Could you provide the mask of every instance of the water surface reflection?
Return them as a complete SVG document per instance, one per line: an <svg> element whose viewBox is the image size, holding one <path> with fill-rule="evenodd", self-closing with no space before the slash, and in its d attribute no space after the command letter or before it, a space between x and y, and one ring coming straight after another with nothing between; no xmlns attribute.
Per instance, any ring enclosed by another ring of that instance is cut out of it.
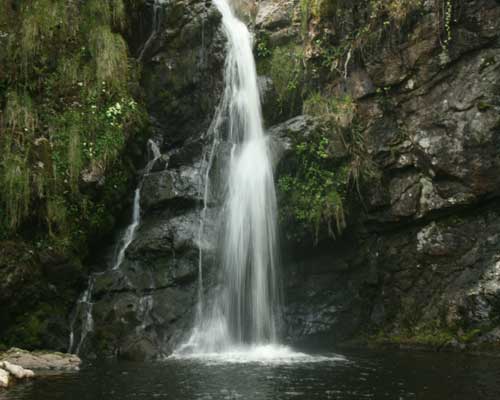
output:
<svg viewBox="0 0 500 400"><path fill-rule="evenodd" d="M323 361L285 362L264 363L260 362L207 362L203 360L175 359L152 363L101 362L89 365L80 372L61 376L53 376L18 385L7 392L0 392L0 400L25 399L83 400L162 399L184 400L203 399L281 400L290 399L306 400L329 399L367 399L484 400L500 400L500 359L449 354L384 353L349 353L343 358L331 353L319 354Z"/></svg>

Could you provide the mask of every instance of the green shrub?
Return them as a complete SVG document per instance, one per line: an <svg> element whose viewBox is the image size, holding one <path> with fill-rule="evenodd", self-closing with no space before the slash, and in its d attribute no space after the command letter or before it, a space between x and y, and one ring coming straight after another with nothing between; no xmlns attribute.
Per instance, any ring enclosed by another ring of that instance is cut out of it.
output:
<svg viewBox="0 0 500 400"><path fill-rule="evenodd" d="M342 232L346 225L346 218L344 204L347 192L347 171L344 165L332 162L331 155L333 149L329 138L321 129L309 137L298 139L294 147L294 157L296 161L293 167L278 179L278 188L282 199L286 199L280 206L281 219L285 223L290 222L297 224L296 231L310 231L317 242L322 227L326 227L328 234L333 237Z"/></svg>
<svg viewBox="0 0 500 400"><path fill-rule="evenodd" d="M337 97L333 96L327 96L319 92L314 92L304 101L303 110L304 114L308 114L317 118L324 123L328 130L338 136L343 144L345 149L349 156L349 162L347 166L347 172L348 184L356 189L361 200L361 186L362 182L366 182L378 177L378 170L370 155L366 146L366 140L364 131L356 121L356 104L350 96Z"/></svg>
<svg viewBox="0 0 500 400"><path fill-rule="evenodd" d="M270 57L272 54L271 48L270 50L269 35L266 33L262 33L260 31L257 37L255 48L256 58L259 59L264 59Z"/></svg>
<svg viewBox="0 0 500 400"><path fill-rule="evenodd" d="M284 173L278 178L278 187L281 201L280 210L282 222L292 228L287 230L287 234L301 241L304 237L303 231L311 233L316 243L323 232L334 238L343 232L346 227L347 214L352 207L352 202L358 200L362 202L362 185L378 178L378 169L368 151L364 131L356 119L356 103L348 96L341 97L329 96L320 92L312 92L303 103L303 113L314 117L318 125L314 131L306 136L297 136L293 138L294 144L293 156L285 162Z"/></svg>

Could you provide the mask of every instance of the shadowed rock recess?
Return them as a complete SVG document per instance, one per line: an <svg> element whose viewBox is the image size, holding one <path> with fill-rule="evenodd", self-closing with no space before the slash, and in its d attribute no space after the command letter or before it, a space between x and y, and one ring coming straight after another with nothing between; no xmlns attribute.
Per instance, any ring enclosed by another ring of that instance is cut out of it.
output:
<svg viewBox="0 0 500 400"><path fill-rule="evenodd" d="M500 3L496 0L443 0L386 2L387 6L376 6L374 1L240 0L237 11L255 33L255 53L265 121L275 154L284 292L284 323L280 336L293 343L313 337L337 345L385 345L434 349L500 351ZM131 52L141 65L141 88L151 127L151 136L159 145L162 154L143 178L141 200L142 221L119 269L86 265L86 270L97 270L92 295L92 328L82 345L81 355L149 359L168 355L189 334L196 312L199 255L202 248L206 292L216 283L217 219L222 202L217 170L229 153L222 140L219 153L213 160L210 176L214 183L208 198L203 236L198 235L204 199L204 180L212 138L207 133L222 95L225 43L219 12L208 0L145 1L134 8L127 40ZM10 282L0 281L0 298L23 280L28 287L35 276L25 277L31 261L22 258L15 273L11 262L0 267L11 275ZM69 334L66 329L46 346L60 350ZM106 260L115 250L110 242L108 252L92 258ZM63 302L77 302L73 292ZM74 326L77 341L82 327ZM13 257L8 247L0 251Z"/></svg>

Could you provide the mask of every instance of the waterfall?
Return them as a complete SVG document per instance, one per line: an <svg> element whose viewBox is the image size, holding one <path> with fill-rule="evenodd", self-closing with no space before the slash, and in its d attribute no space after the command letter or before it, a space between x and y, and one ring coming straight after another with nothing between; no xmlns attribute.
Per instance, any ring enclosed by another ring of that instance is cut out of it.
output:
<svg viewBox="0 0 500 400"><path fill-rule="evenodd" d="M93 303L92 301L95 278L105 272L96 272L89 275L87 287L78 300L74 312L73 317L70 323L70 331L68 352L78 354L88 334L93 331L94 326L93 315ZM161 155L158 145L152 140L148 140L148 162L144 170L143 176L134 192L134 197L132 215L132 219L130 223L127 227L120 241L117 254L113 262L111 270L115 271L119 269L125 257L126 251L135 238L136 232L140 224L141 209L140 207L141 191L145 175L150 173L155 162ZM75 342L75 332L76 324L80 318L80 338L77 345Z"/></svg>
<svg viewBox="0 0 500 400"><path fill-rule="evenodd" d="M124 259L126 250L135 238L136 231L140 224L141 208L140 210L141 190L144 178L143 180L142 178L134 193L133 209L132 214L132 220L125 232L122 238L120 247L112 269L114 270L119 269ZM155 142L149 139L148 144L148 150L153 154L149 156L149 161L144 171L143 177L150 173L155 161L161 156L159 149Z"/></svg>
<svg viewBox="0 0 500 400"><path fill-rule="evenodd" d="M142 61L145 53L149 48L152 43L157 36L161 25L163 5L166 3L166 0L153 0L152 9L152 26L151 33L149 37L139 50L138 61Z"/></svg>
<svg viewBox="0 0 500 400"><path fill-rule="evenodd" d="M94 323L92 313L93 306L92 299L93 288L96 274L91 274L89 277L87 287L80 297L77 303L75 313L70 325L70 335L68 351L70 353L74 351L75 354L79 354L81 348L89 332L93 331ZM75 335L74 331L78 316L81 316L81 329L80 338L75 347Z"/></svg>
<svg viewBox="0 0 500 400"><path fill-rule="evenodd" d="M225 199L221 217L221 249L220 264L222 268L221 283L210 304L203 304L200 295L197 318L190 339L178 349L177 354L223 352L249 345L264 345L276 342L280 300L277 273L277 250L276 215L277 211L271 155L267 138L264 133L256 70L252 49L252 37L246 26L234 14L227 0L214 0L214 4L222 15L222 24L228 41L225 68L225 89L223 98L213 123L213 130L225 129L221 136L231 144L232 149L227 167L227 177ZM214 144L219 140L220 132L214 135ZM200 286L202 281L201 254L200 255ZM207 172L204 185L209 185Z"/></svg>
<svg viewBox="0 0 500 400"><path fill-rule="evenodd" d="M135 189L134 195L132 219L131 224L127 227L122 241L123 243L119 251L113 266L113 270L118 269L122 263L125 256L125 252L133 240L135 236L136 230L140 223L140 189L139 187Z"/></svg>

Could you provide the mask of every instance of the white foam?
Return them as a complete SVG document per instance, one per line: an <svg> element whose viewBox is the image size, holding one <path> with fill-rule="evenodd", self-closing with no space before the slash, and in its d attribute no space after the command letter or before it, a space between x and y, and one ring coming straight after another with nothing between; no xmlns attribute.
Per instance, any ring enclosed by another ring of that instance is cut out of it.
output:
<svg viewBox="0 0 500 400"><path fill-rule="evenodd" d="M288 346L271 344L265 345L256 345L235 347L223 352L189 353L174 353L167 359L176 360L187 360L198 361L205 364L237 364L252 363L268 365L279 365L317 363L326 363L348 361L344 356L334 354L326 356L324 355L313 355L295 351Z"/></svg>

